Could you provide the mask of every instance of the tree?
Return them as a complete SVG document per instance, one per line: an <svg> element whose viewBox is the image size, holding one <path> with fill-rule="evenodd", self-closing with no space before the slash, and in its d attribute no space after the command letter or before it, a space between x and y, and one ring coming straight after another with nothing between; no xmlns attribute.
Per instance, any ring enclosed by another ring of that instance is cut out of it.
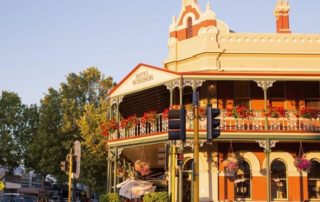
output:
<svg viewBox="0 0 320 202"><path fill-rule="evenodd" d="M16 93L5 91L3 91L0 97L0 165L9 169L9 170L20 165L24 163L24 158L26 155L28 146L37 130L38 120L38 109L36 105L32 105L29 107L21 103L21 99Z"/></svg>
<svg viewBox="0 0 320 202"><path fill-rule="evenodd" d="M103 185L105 178L102 177L106 170L106 160L105 156L106 152L101 139L97 135L91 136L96 129L95 124L84 124L82 117L88 117L92 122L96 121L96 116L104 116L98 113L103 112L108 91L114 84L111 77L106 77L96 68L92 67L87 69L79 74L71 73L66 77L66 82L60 84L60 90L49 89L47 94L41 101L39 112L40 113L38 131L32 143L30 144L28 160L28 166L36 170L35 171L44 175L51 174L60 179L65 179L66 175L60 171L60 162L64 160L66 155L76 139L82 141L82 158L80 180L95 188ZM86 131L85 127L89 128Z"/></svg>
<svg viewBox="0 0 320 202"><path fill-rule="evenodd" d="M61 97L58 91L54 90L53 88L49 88L48 92L45 96L40 102L39 117L39 123L37 132L33 138L32 141L27 149L28 156L26 158L25 162L26 166L35 170L36 172L45 176L48 174L52 174L59 178L65 178L66 176L60 172L59 164L65 157L67 150L62 143L65 141L65 137L61 130L63 114L60 106L61 104Z"/></svg>
<svg viewBox="0 0 320 202"><path fill-rule="evenodd" d="M107 117L108 106L108 102L104 99L97 108L92 104L87 104L85 107L85 112L78 122L82 136L83 141L82 142L83 154L82 169L81 174L82 178L82 182L97 190L102 191L105 186L106 180L100 180L102 179L106 179L107 161L106 163L107 153L107 147L105 138L101 134L100 124L106 121Z"/></svg>

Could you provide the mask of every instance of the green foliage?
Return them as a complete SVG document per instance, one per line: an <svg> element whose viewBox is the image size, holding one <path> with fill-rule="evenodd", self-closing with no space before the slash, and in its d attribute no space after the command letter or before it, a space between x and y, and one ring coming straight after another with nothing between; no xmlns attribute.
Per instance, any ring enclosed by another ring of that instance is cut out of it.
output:
<svg viewBox="0 0 320 202"><path fill-rule="evenodd" d="M118 194L119 193L108 193L101 195L99 198L99 202L120 202L120 198Z"/></svg>
<svg viewBox="0 0 320 202"><path fill-rule="evenodd" d="M28 157L25 162L27 167L33 169L44 176L48 174L54 175L60 182L64 182L67 177L64 172L60 171L60 162L65 160L67 154L73 145L74 141L79 140L81 143L82 156L81 157L81 169L79 181L85 183L90 189L95 191L103 190L106 182L106 173L107 167L106 157L107 155L105 141L99 134L99 122L105 119L107 111L107 92L114 84L111 77L106 78L97 68L91 67L78 74L70 73L67 77L65 82L61 83L59 91L50 87L45 97L41 101L39 109L39 121L37 133L33 138L28 148Z"/></svg>
<svg viewBox="0 0 320 202"><path fill-rule="evenodd" d="M37 106L33 105L29 107L21 103L20 97L15 93L6 91L2 91L0 95L0 165L9 169L9 170L21 164L23 160L27 154L27 148L37 130L38 116L38 110Z"/></svg>
<svg viewBox="0 0 320 202"><path fill-rule="evenodd" d="M40 102L39 113L39 118L38 129L27 149L28 156L25 159L25 166L30 169L35 170L35 172L40 174L43 176L50 174L57 178L59 183L63 182L68 178L65 174L60 171L60 161L65 160L65 156L69 150L64 146L64 142L71 138L62 133L61 127L62 123L63 112L60 106L61 102L61 97L58 91L52 88L49 88L48 92Z"/></svg>
<svg viewBox="0 0 320 202"><path fill-rule="evenodd" d="M152 192L154 193L145 194L143 198L143 202L167 202L169 201L169 197L167 192Z"/></svg>

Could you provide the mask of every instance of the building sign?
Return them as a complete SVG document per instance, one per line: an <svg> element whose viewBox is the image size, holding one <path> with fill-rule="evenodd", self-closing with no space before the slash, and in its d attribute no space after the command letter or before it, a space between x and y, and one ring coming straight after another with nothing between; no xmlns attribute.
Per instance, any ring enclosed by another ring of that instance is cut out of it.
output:
<svg viewBox="0 0 320 202"><path fill-rule="evenodd" d="M143 72L136 74L134 80L132 82L133 85L137 85L150 81L154 79L153 74L149 74L149 72L147 71L143 71Z"/></svg>

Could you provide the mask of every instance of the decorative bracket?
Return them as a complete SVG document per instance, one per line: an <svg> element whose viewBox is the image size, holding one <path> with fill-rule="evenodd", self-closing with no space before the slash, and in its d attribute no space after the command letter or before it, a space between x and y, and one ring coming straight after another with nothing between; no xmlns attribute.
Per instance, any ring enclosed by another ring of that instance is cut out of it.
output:
<svg viewBox="0 0 320 202"><path fill-rule="evenodd" d="M273 83L277 81L274 80L259 80L255 81L259 87L261 87L265 92L268 88L272 87Z"/></svg>
<svg viewBox="0 0 320 202"><path fill-rule="evenodd" d="M205 80L183 80L183 87L189 86L193 88L198 88L198 87L202 86L202 85ZM196 89L192 89L194 90Z"/></svg>
<svg viewBox="0 0 320 202"><path fill-rule="evenodd" d="M180 86L180 80L175 80L164 84L169 91L173 91L173 89Z"/></svg>
<svg viewBox="0 0 320 202"><path fill-rule="evenodd" d="M257 143L259 143L259 146L265 149L268 149L265 147L267 147L266 141L268 140L256 140ZM269 146L270 148L269 149L274 148L275 147L277 142L280 142L276 140L271 140Z"/></svg>
<svg viewBox="0 0 320 202"><path fill-rule="evenodd" d="M111 98L111 105L118 104L119 104L123 101L124 95L122 95L117 97Z"/></svg>

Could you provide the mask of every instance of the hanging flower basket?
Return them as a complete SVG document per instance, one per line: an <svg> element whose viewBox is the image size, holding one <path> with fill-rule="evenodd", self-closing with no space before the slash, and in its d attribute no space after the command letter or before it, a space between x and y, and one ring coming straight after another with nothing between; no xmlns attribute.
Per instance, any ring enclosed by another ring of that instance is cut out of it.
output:
<svg viewBox="0 0 320 202"><path fill-rule="evenodd" d="M311 163L305 156L305 155L301 156L297 156L294 161L294 164L299 171L309 172L309 171L311 167Z"/></svg>
<svg viewBox="0 0 320 202"><path fill-rule="evenodd" d="M145 162L146 161L137 160L134 164L134 168L138 175L142 176L143 177L149 174L150 172L150 170L149 163Z"/></svg>
<svg viewBox="0 0 320 202"><path fill-rule="evenodd" d="M227 159L223 161L223 165L227 173L233 175L237 172L238 168L238 161L234 153L231 153L230 155L229 153Z"/></svg>

